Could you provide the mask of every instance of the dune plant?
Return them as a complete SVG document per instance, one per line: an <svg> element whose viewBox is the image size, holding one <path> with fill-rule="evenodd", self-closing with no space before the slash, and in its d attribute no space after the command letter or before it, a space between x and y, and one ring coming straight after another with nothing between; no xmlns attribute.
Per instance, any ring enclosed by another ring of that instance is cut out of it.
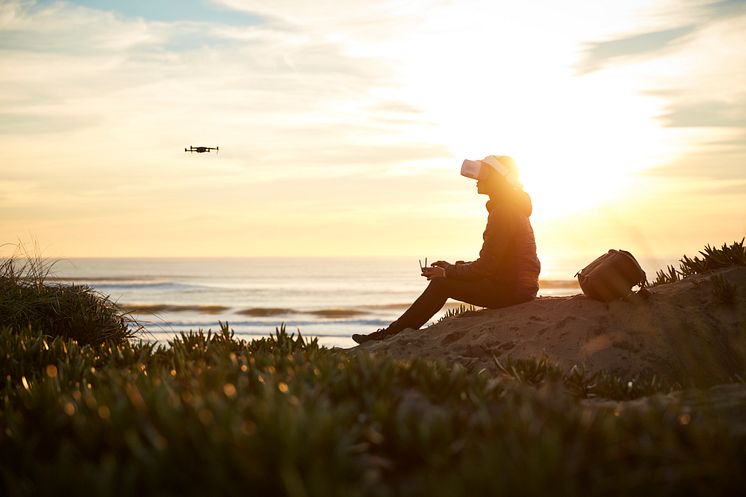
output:
<svg viewBox="0 0 746 497"><path fill-rule="evenodd" d="M712 278L713 290L713 294L715 297L716 301L725 306L732 306L736 304L738 289L737 285L728 281L721 275L717 275Z"/></svg>
<svg viewBox="0 0 746 497"><path fill-rule="evenodd" d="M537 387L546 384L553 384L562 385L566 391L577 398L588 399L598 398L620 400L630 400L649 395L661 393L668 393L683 388L682 383L671 380L665 380L653 375L638 375L624 376L605 371L590 373L581 367L575 366L566 371L544 358L508 360L504 364L495 358L495 362L500 372L506 377L515 381Z"/></svg>
<svg viewBox="0 0 746 497"><path fill-rule="evenodd" d="M746 249L744 245L745 238L739 242L735 242L731 245L723 244L721 248L717 248L706 245L703 251L699 251L702 258L696 256L691 259L685 255L682 259L680 269L683 276L687 276L725 267L736 265L746 265Z"/></svg>
<svg viewBox="0 0 746 497"><path fill-rule="evenodd" d="M447 309L446 312L433 324L437 324L449 319L456 318L466 315L471 312L475 312L478 308L473 305L459 304L456 308Z"/></svg>
<svg viewBox="0 0 746 497"><path fill-rule="evenodd" d="M599 380L578 370L566 375L547 362L504 365L516 375L471 372L460 366L418 359L403 361L362 353L353 355L317 346L317 342L279 329L265 339L248 342L236 338L224 324L217 333L184 333L164 345L131 341L81 347L77 342L28 330L0 334L0 357L13 358L0 364L0 495L246 495L369 496L418 495L738 495L746 484L746 431L736 422L676 399L643 401L641 405L591 400ZM628 378L614 377L626 399L640 394ZM570 388L563 376L572 377L578 388ZM658 385L658 392L668 392L668 386Z"/></svg>
<svg viewBox="0 0 746 497"><path fill-rule="evenodd" d="M37 256L30 256L26 253L22 258L13 256L0 261L0 327L13 332L29 328L41 331L50 336L59 336L77 340L81 344L96 344L109 340L120 341L133 337L140 328L136 321L107 297L86 286L76 285L50 284L46 280L53 264Z"/></svg>
<svg viewBox="0 0 746 497"><path fill-rule="evenodd" d="M651 283L651 287L652 286L671 283L676 282L681 280L681 275L674 266L670 265L664 270L657 271L656 275L656 279Z"/></svg>
<svg viewBox="0 0 746 497"><path fill-rule="evenodd" d="M657 271L656 280L651 284L653 286L675 282L692 275L705 273L709 271L731 266L746 266L746 248L744 245L745 237L740 242L736 241L729 245L724 243L720 248L708 245L705 246L703 250L699 252L699 256L690 257L685 255L680 259L678 269L673 266L669 266L664 270Z"/></svg>

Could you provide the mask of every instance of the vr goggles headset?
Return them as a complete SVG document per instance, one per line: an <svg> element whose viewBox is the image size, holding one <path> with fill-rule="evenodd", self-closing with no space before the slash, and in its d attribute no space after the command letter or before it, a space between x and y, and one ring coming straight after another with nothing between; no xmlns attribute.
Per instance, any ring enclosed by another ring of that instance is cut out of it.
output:
<svg viewBox="0 0 746 497"><path fill-rule="evenodd" d="M483 168L488 167L497 172L508 180L512 185L519 185L515 172L506 166L495 156L489 156L481 160L464 160L461 167L461 175L470 178L477 180L480 179L480 175L483 176Z"/></svg>

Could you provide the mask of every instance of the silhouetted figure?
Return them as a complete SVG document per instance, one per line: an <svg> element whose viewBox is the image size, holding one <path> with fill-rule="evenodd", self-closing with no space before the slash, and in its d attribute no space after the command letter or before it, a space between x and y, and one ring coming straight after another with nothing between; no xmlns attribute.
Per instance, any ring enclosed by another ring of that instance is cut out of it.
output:
<svg viewBox="0 0 746 497"><path fill-rule="evenodd" d="M440 310L448 298L482 307L493 308L507 307L534 299L539 289L538 280L540 269L533 230L529 218L532 212L531 200L518 181L518 171L512 158L505 156L489 156L480 161L464 161L460 174L477 180L477 193L489 195L490 200L486 204L489 214L486 228L483 235L484 241L477 260L452 264L444 261L438 261L422 269L422 273L430 282L427 288L401 316L387 327L367 335L355 334L351 337L359 344L372 340L382 340L408 328L418 329Z"/></svg>

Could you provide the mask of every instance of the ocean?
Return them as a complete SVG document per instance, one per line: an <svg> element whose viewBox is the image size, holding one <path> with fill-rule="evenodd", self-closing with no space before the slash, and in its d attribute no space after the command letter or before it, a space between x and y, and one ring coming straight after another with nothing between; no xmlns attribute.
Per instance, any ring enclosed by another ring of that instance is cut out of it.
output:
<svg viewBox="0 0 746 497"><path fill-rule="evenodd" d="M289 332L301 332L304 337L317 337L320 343L327 346L351 347L355 344L350 337L352 333L368 333L387 325L399 316L427 285L427 280L419 275L418 259L410 258L212 258L186 259L166 258L118 259L111 258L63 259L56 262L49 276L50 282L84 284L107 296L130 312L145 329L142 339L164 341L181 332L192 330L219 330L219 322L227 323L237 336L247 339L265 337L283 324ZM548 264L543 261L540 296L572 295L581 292L572 275L585 264L567 260ZM433 317L434 322L450 307L459 306L458 302L449 302L442 312Z"/></svg>

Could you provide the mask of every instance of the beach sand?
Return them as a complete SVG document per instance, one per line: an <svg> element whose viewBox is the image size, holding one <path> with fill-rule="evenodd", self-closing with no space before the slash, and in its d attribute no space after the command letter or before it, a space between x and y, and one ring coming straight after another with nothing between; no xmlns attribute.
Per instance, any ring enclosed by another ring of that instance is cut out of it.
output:
<svg viewBox="0 0 746 497"><path fill-rule="evenodd" d="M546 297L509 308L469 312L421 330L406 330L384 341L366 343L351 350L371 351L397 358L423 357L457 362L474 371L495 371L513 359L545 358L567 371L576 365L589 373L604 371L627 375L654 374L661 378L677 380L684 378L696 383L699 378L720 378L729 382L746 358L746 268L736 266L701 275L692 276L682 281L650 288L650 298L634 296L624 301L602 303L580 295L568 297ZM734 302L725 303L716 289L720 280L737 288Z"/></svg>

